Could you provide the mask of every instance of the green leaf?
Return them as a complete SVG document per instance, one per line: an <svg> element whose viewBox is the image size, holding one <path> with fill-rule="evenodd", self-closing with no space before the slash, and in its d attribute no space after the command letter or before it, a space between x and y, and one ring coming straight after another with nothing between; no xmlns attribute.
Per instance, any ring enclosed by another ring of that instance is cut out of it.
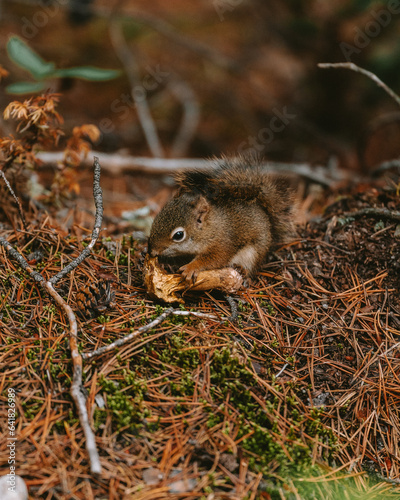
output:
<svg viewBox="0 0 400 500"><path fill-rule="evenodd" d="M63 69L59 69L54 72L54 76L61 77L65 77L78 78L93 81L104 81L113 79L119 76L121 72L117 70L109 69L105 69L89 66L83 66L79 67L75 67Z"/></svg>
<svg viewBox="0 0 400 500"><path fill-rule="evenodd" d="M45 89L46 86L44 82L17 82L7 86L6 89L7 93L12 94L21 94L36 93Z"/></svg>
<svg viewBox="0 0 400 500"><path fill-rule="evenodd" d="M51 76L55 69L54 63L45 61L35 52L21 39L17 36L11 36L8 41L7 46L7 52L9 57L13 62L27 71L36 79L39 80Z"/></svg>

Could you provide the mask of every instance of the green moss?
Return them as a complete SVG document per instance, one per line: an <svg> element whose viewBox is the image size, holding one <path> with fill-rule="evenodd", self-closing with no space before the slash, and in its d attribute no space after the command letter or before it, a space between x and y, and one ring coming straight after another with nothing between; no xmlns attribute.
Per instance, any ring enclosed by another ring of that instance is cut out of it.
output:
<svg viewBox="0 0 400 500"><path fill-rule="evenodd" d="M195 385L192 377L190 373L187 372L180 378L178 383L171 382L170 387L172 396L192 396L194 391L194 387ZM177 413L181 413L182 409L181 410Z"/></svg>
<svg viewBox="0 0 400 500"><path fill-rule="evenodd" d="M64 386L69 387L72 382L72 363L70 362L67 364L62 363L62 359L53 360L52 356L50 356L49 359L48 369L53 379L56 380L61 381Z"/></svg>
<svg viewBox="0 0 400 500"><path fill-rule="evenodd" d="M242 301L238 301L237 307L239 312L249 312L251 308L250 304L246 303Z"/></svg>
<svg viewBox="0 0 400 500"><path fill-rule="evenodd" d="M192 370L196 368L200 361L200 357L198 349L192 348L185 343L183 334L178 334L170 337L167 341L167 347L160 352L159 356L159 360L166 364L171 364L182 368L185 370Z"/></svg>
<svg viewBox="0 0 400 500"><path fill-rule="evenodd" d="M97 321L102 324L106 324L106 323L110 322L110 316L101 315L97 317Z"/></svg>
<svg viewBox="0 0 400 500"><path fill-rule="evenodd" d="M275 336L272 342L270 342L270 346L273 348L279 348L280 346L279 342Z"/></svg>
<svg viewBox="0 0 400 500"><path fill-rule="evenodd" d="M33 365L37 365L38 363L38 355L40 352L40 348L38 347L36 348L28 348L26 351L26 356L29 361L33 362Z"/></svg>
<svg viewBox="0 0 400 500"><path fill-rule="evenodd" d="M250 367L232 355L230 348L225 348L220 351L216 351L210 363L210 394L213 400L213 405L204 402L205 411L209 413L207 427L211 428L226 421L225 401L229 400L229 405L235 410L240 426L236 439L244 438L241 442L241 447L249 452L249 463L252 469L268 474L271 462L279 464L279 474L292 474L297 473L311 466L311 449L314 443L304 441L304 433L328 442L334 447L335 441L332 431L322 423L323 409L319 408L312 411L311 419L303 420L297 408L296 387L291 387L289 383L284 385L273 384L274 394L263 395L263 406L258 402L255 395L258 385ZM289 430L288 435L282 436L286 449L286 453L279 442L280 429L279 424L280 413L285 408L285 418L294 423ZM285 396L285 404L281 404L284 392Z"/></svg>
<svg viewBox="0 0 400 500"><path fill-rule="evenodd" d="M118 261L119 265L120 265L124 266L128 264L128 256L123 254L120 254Z"/></svg>
<svg viewBox="0 0 400 500"><path fill-rule="evenodd" d="M163 395L175 397L175 404L171 412L181 414L193 408L186 403L193 397L196 386L204 377L201 368L207 355L207 382L209 389L203 400L199 396L197 401L203 405L207 425L210 429L223 423L221 433L230 434L232 427L226 421L234 423L236 431L234 437L235 441L241 440L240 445L244 451L252 472L261 471L265 477L269 477L272 463L275 473L282 477L295 478L311 468L312 449L318 441L328 444L332 455L335 451L335 441L332 431L324 425L324 408L313 409L309 419L300 414L298 401L303 395L304 386L291 382L275 381L271 373L268 381L273 390L269 393L260 383L249 360L244 361L231 353L235 351L231 345L211 352L188 343L185 332L178 332L154 341L142 347L141 351L122 365L121 358L119 368L107 377L101 376L98 382L106 402L106 409L97 408L94 413L94 425L97 430L111 417L112 429L117 430L125 426L137 432L143 425L143 420L150 414L145 408L147 389L143 379L158 379L158 383L164 384L162 388ZM272 359L270 352L267 347L258 345L252 353L268 367ZM157 305L151 319L157 317L166 309ZM176 367L174 378L164 377L171 366ZM160 423L147 425L147 431L158 430ZM282 427L281 416L291 424ZM272 343L278 346L279 342L275 339ZM287 362L295 361L288 356ZM283 441L285 450L281 445Z"/></svg>
<svg viewBox="0 0 400 500"><path fill-rule="evenodd" d="M107 250L106 253L106 258L111 261L113 261L115 256L115 255L111 250Z"/></svg>
<svg viewBox="0 0 400 500"><path fill-rule="evenodd" d="M54 314L57 312L56 307L54 304L49 304L51 305L47 305L43 306L43 310L48 312Z"/></svg>
<svg viewBox="0 0 400 500"><path fill-rule="evenodd" d="M167 308L162 307L161 305L157 304L155 308L154 314L153 314L150 316L150 320L153 320L160 316L164 311Z"/></svg>
<svg viewBox="0 0 400 500"><path fill-rule="evenodd" d="M22 405L24 415L28 421L32 420L36 416L42 406L38 403L34 403L31 399L31 401L25 401L21 402L21 407Z"/></svg>
<svg viewBox="0 0 400 500"><path fill-rule="evenodd" d="M267 304L267 309L268 313L270 316L274 316L276 315L276 311L275 310L271 304Z"/></svg>
<svg viewBox="0 0 400 500"><path fill-rule="evenodd" d="M133 430L139 430L143 425L142 420L151 415L150 411L145 408L143 404L144 397L147 391L147 385L142 379L138 378L136 373L126 369L122 369L121 376L117 380L108 379L102 375L99 378L98 382L103 390L107 404L107 409L96 408L95 412L94 421L96 430L106 419L107 413L111 413L112 417L112 425L116 430L126 426Z"/></svg>

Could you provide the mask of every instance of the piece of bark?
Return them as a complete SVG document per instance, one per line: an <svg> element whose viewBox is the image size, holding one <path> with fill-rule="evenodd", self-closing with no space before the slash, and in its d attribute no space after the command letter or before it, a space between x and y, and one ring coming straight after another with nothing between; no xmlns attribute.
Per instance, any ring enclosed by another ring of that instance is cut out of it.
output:
<svg viewBox="0 0 400 500"><path fill-rule="evenodd" d="M219 290L227 294L231 294L237 292L243 284L243 277L234 268L225 268L203 271L199 273L195 282L192 286L188 287L187 283L182 282L182 276L179 274L168 274L159 264L157 258L150 258L147 254L144 265L144 281L148 294L154 299L158 299L168 303L178 302L184 304L183 294L189 291L201 291L215 289Z"/></svg>

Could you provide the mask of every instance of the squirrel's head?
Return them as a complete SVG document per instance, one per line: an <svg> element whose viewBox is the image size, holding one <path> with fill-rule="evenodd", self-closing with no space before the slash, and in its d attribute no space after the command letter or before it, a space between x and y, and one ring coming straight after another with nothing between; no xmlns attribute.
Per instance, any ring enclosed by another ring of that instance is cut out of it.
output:
<svg viewBox="0 0 400 500"><path fill-rule="evenodd" d="M207 221L210 209L210 205L204 196L187 193L183 193L169 201L154 219L148 243L148 252L151 257L159 256L166 257L176 257L188 255L196 255L201 249L201 234Z"/></svg>

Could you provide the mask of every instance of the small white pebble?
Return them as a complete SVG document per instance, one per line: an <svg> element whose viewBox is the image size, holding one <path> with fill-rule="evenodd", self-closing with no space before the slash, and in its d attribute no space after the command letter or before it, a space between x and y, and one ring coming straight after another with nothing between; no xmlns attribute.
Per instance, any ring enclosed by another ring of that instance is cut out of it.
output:
<svg viewBox="0 0 400 500"><path fill-rule="evenodd" d="M7 475L0 477L0 500L28 500L28 491L26 485L24 481L20 476L7 474Z"/></svg>

